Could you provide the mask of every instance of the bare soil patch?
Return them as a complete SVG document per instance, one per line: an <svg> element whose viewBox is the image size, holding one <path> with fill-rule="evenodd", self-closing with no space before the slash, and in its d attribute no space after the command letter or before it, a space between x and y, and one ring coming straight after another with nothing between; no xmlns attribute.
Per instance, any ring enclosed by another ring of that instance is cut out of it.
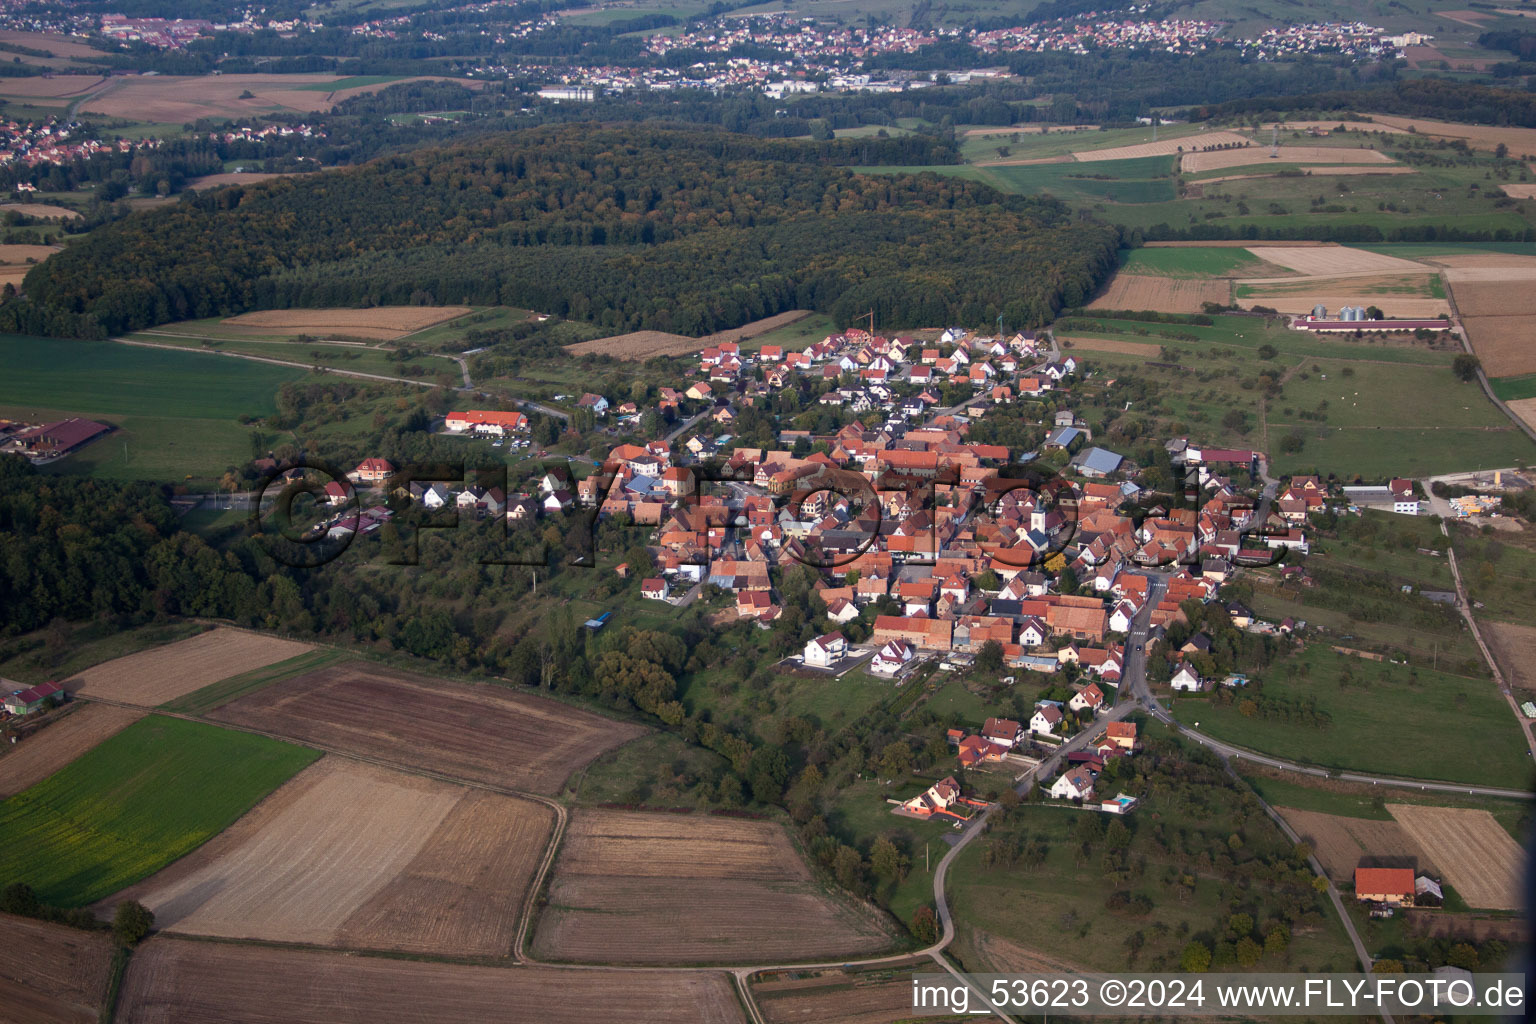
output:
<svg viewBox="0 0 1536 1024"><path fill-rule="evenodd" d="M1335 247L1338 243L1319 241L1291 240L1279 241L1216 240L1208 241L1151 241L1144 243L1147 248L1172 247L1222 247L1255 249L1264 248L1295 248L1318 247Z"/></svg>
<svg viewBox="0 0 1536 1024"><path fill-rule="evenodd" d="M579 975L558 968L472 966L155 938L138 949L130 963L115 1018L120 1024L187 1024L191 1022L254 1024L282 1021L288 1024L437 1024L465 1021L537 1020L540 1024L590 1024L595 1020L621 1020L629 1024L745 1024L729 975L721 972L592 972Z"/></svg>
<svg viewBox="0 0 1536 1024"><path fill-rule="evenodd" d="M1068 338L1063 335L1063 340L1070 342L1070 348L1136 356L1152 359L1160 355L1159 346L1147 343L1123 341L1117 339L1073 336Z"/></svg>
<svg viewBox="0 0 1536 1024"><path fill-rule="evenodd" d="M148 708L178 698L217 681L280 662L312 650L311 645L231 628L218 628L190 638L109 661L86 670L66 681L65 688L72 693L113 700Z"/></svg>
<svg viewBox="0 0 1536 1024"><path fill-rule="evenodd" d="M1446 269L1445 275L1475 353L1490 377L1510 376L1536 371L1536 340L1532 337L1529 318L1536 313L1536 265L1509 262L1500 258L1474 266L1462 265Z"/></svg>
<svg viewBox="0 0 1536 1024"><path fill-rule="evenodd" d="M1282 145L1278 162L1289 164L1392 164L1396 162L1377 150L1339 147ZM1267 162L1269 146L1249 145L1243 148L1185 153L1181 158L1180 169L1187 173L1192 173Z"/></svg>
<svg viewBox="0 0 1536 1024"><path fill-rule="evenodd" d="M1508 197L1522 199L1536 198L1536 183L1502 183L1499 187Z"/></svg>
<svg viewBox="0 0 1536 1024"><path fill-rule="evenodd" d="M1387 808L1408 835L1423 848L1444 872L1445 878L1471 907L1483 909L1515 910L1522 907L1522 873L1525 855L1518 845L1490 813L1483 810L1388 803Z"/></svg>
<svg viewBox="0 0 1536 1024"><path fill-rule="evenodd" d="M1183 151L1187 159L1189 154L1222 145L1251 146L1253 141L1244 136L1228 130L1132 145L1103 149L1078 151L1071 154L1079 162L1095 162L1177 154Z"/></svg>
<svg viewBox="0 0 1536 1024"><path fill-rule="evenodd" d="M385 340L394 340L413 332L466 315L472 311L469 307L459 306L426 307L408 306L385 306L365 309L291 309L256 311L225 319L221 324L240 329L249 329L265 334L297 335L302 334L322 335L331 333Z"/></svg>
<svg viewBox="0 0 1536 1024"><path fill-rule="evenodd" d="M0 948L6 951L0 959L0 1019L10 1024L95 1024L105 1000L111 973L112 941L105 933L93 933L54 924L0 914Z"/></svg>
<svg viewBox="0 0 1536 1024"><path fill-rule="evenodd" d="M1500 667L1508 677L1513 688L1527 695L1536 695L1536 627L1513 623L1480 621L1479 625L1491 647ZM1527 421L1536 424L1536 398L1506 403Z"/></svg>
<svg viewBox="0 0 1536 1024"><path fill-rule="evenodd" d="M741 343L811 315L810 311L792 310L734 328L697 338L657 331L640 331L567 345L566 350L578 356L590 353L611 355L622 360L642 361L658 356L672 356L687 355L718 344Z"/></svg>
<svg viewBox="0 0 1536 1024"><path fill-rule="evenodd" d="M452 955L503 956L510 954L526 889L546 848L554 812L539 804L331 757L306 770L220 836L177 863L103 905L104 912L122 898L137 898L156 913L156 925L170 932Z"/></svg>
<svg viewBox="0 0 1536 1024"><path fill-rule="evenodd" d="M325 85L342 80L337 76L320 74L255 74L215 76L127 76L118 78L83 105L82 110L134 120L181 124L203 118L238 118L278 112L305 113L325 111L346 98L380 90L395 82L330 91L296 88L307 85ZM446 80L457 81L471 88L480 87L470 80L446 79L439 76L420 76L399 81ZM248 91L252 96L240 98Z"/></svg>
<svg viewBox="0 0 1536 1024"><path fill-rule="evenodd" d="M1445 255L1428 258L1424 262L1437 266L1462 270L1488 269L1505 270L1517 268L1536 270L1536 256L1512 254L1490 253L1467 253L1454 255Z"/></svg>
<svg viewBox="0 0 1536 1024"><path fill-rule="evenodd" d="M52 218L71 219L79 218L81 214L74 210L59 205L36 203L9 203L0 205L0 212L13 212L23 216L48 219Z"/></svg>
<svg viewBox="0 0 1536 1024"><path fill-rule="evenodd" d="M1339 276L1368 272L1423 272L1423 266L1410 260L1337 245L1297 246L1281 246L1249 247L1255 256L1305 275L1326 276Z"/></svg>
<svg viewBox="0 0 1536 1024"><path fill-rule="evenodd" d="M1091 303L1091 307L1119 310L1145 310L1173 313L1200 313L1204 302L1226 303L1230 300L1231 290L1229 281L1222 279L1181 279L1116 273L1103 293Z"/></svg>
<svg viewBox="0 0 1536 1024"><path fill-rule="evenodd" d="M13 745L7 744L0 760L0 799L11 796L41 781L143 716L143 711L106 705L93 704L75 709L58 721L23 738Z"/></svg>
<svg viewBox="0 0 1536 1024"><path fill-rule="evenodd" d="M642 727L605 718L502 686L443 681L357 661L331 666L275 683L212 711L212 719L263 730L322 747L426 769L475 782L540 793L555 793L573 770L644 732Z"/></svg>
<svg viewBox="0 0 1536 1024"><path fill-rule="evenodd" d="M889 946L891 940L873 917L854 906L837 902L819 889L780 824L725 817L593 810L575 812L568 828L532 946L539 955L553 959L644 964L759 961L782 957L811 959L869 952Z"/></svg>
<svg viewBox="0 0 1536 1024"><path fill-rule="evenodd" d="M1310 843L1328 875L1336 882L1352 882L1355 869L1361 866L1413 867L1417 871L1435 874L1435 866L1398 822L1357 818L1279 807L1275 808L1305 841Z"/></svg>

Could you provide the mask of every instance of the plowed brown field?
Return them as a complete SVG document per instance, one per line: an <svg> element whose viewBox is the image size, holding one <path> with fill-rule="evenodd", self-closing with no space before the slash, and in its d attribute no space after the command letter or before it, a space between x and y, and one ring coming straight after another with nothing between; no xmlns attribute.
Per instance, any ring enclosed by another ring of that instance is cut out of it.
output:
<svg viewBox="0 0 1536 1024"><path fill-rule="evenodd" d="M95 1024L104 1002L111 973L112 942L105 933L93 933L54 924L0 914L0 997L0 1020L10 1024Z"/></svg>
<svg viewBox="0 0 1536 1024"><path fill-rule="evenodd" d="M1089 305L1093 308L1120 310L1145 310L1173 313L1200 313L1205 302L1226 304L1231 299L1231 284L1225 279L1181 279L1117 273L1103 293Z"/></svg>
<svg viewBox="0 0 1536 1024"><path fill-rule="evenodd" d="M886 947L891 941L873 917L853 906L840 904L819 890L780 824L710 816L608 811L576 811L566 834L532 947L539 955L552 959L643 964L759 961L782 957L812 959L869 952Z"/></svg>
<svg viewBox="0 0 1536 1024"><path fill-rule="evenodd" d="M256 333L289 335L306 334L336 334L383 340L391 340L470 313L472 309L462 306L424 307L407 306L385 306L365 309L293 309L258 311L227 318L222 325L243 329L253 329Z"/></svg>
<svg viewBox="0 0 1536 1024"><path fill-rule="evenodd" d="M106 662L81 672L64 683L69 692L151 708L195 691L214 682L283 661L313 649L309 645L262 634L226 628L218 628L187 639Z"/></svg>
<svg viewBox="0 0 1536 1024"><path fill-rule="evenodd" d="M1309 842L1328 875L1336 882L1352 881L1355 868L1365 866L1413 866L1420 872L1437 873L1433 861L1396 821L1355 818L1277 806L1278 811L1304 841Z"/></svg>
<svg viewBox="0 0 1536 1024"><path fill-rule="evenodd" d="M190 934L455 955L504 956L510 954L524 893L546 848L554 812L542 805L332 757L307 769L225 832L181 861L107 902L136 898L154 911L158 928Z"/></svg>
<svg viewBox="0 0 1536 1024"><path fill-rule="evenodd" d="M275 108L296 113L323 111L348 98L380 90L393 83L388 82L333 90L300 88L304 86L326 86L344 80L330 74L275 74L251 73L216 76L127 76L114 78L86 101L81 110L139 121L184 124L202 118L240 118L270 114ZM474 80L416 76L399 81L454 81L473 89L482 87Z"/></svg>
<svg viewBox="0 0 1536 1024"><path fill-rule="evenodd" d="M60 720L23 738L13 745L6 744L4 756L0 756L0 799L13 795L46 778L87 751L143 716L144 711L97 704L78 707Z"/></svg>
<svg viewBox="0 0 1536 1024"><path fill-rule="evenodd" d="M745 1024L730 978L725 972L574 972L554 968L470 966L156 938L139 948L130 963L114 1019L120 1024L444 1024L511 1021L544 1024L593 1024L600 1021L622 1021L626 1024Z"/></svg>
<svg viewBox="0 0 1536 1024"><path fill-rule="evenodd" d="M1536 266L1519 258L1496 257L1471 266L1463 262L1447 269L1444 273L1473 349L1489 377L1513 376L1536 371L1536 346L1530 330L1530 317L1536 314Z"/></svg>
<svg viewBox="0 0 1536 1024"><path fill-rule="evenodd" d="M534 792L555 793L573 770L644 732L642 727L609 719L499 685L448 682L367 663L351 662L318 670L275 683L210 712L212 719L263 730L318 746L438 772L456 778Z"/></svg>
<svg viewBox="0 0 1536 1024"><path fill-rule="evenodd" d="M1522 908L1522 875L1525 854L1489 811L1388 803L1387 808L1406 833L1418 843L1444 872L1445 877L1471 908L1513 910Z"/></svg>

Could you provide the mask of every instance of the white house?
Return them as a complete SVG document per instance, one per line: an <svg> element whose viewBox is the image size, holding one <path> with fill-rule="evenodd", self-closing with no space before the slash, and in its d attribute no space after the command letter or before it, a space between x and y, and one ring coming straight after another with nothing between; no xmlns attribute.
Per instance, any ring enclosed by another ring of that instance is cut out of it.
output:
<svg viewBox="0 0 1536 1024"><path fill-rule="evenodd" d="M1075 711L1081 711L1085 710L1097 712L1104 702L1104 695L1095 683L1090 683L1073 696L1068 703L1069 708Z"/></svg>
<svg viewBox="0 0 1536 1024"><path fill-rule="evenodd" d="M1204 689L1204 683L1196 670L1188 663L1182 665L1173 676L1171 682L1172 689L1190 692L1198 692Z"/></svg>
<svg viewBox="0 0 1536 1024"><path fill-rule="evenodd" d="M876 654L869 667L871 672L879 675L890 676L896 674L913 656L913 648L904 640L895 639L887 642Z"/></svg>
<svg viewBox="0 0 1536 1024"><path fill-rule="evenodd" d="M1074 768L1058 777L1051 785L1049 792L1054 799L1086 800L1093 792L1093 776L1084 768L1079 766Z"/></svg>
<svg viewBox="0 0 1536 1024"><path fill-rule="evenodd" d="M641 592L642 598L657 600L668 600L670 589L668 583L664 578L646 578L642 583Z"/></svg>
<svg viewBox="0 0 1536 1024"><path fill-rule="evenodd" d="M1019 633L1019 642L1022 647L1036 647L1041 646L1049 635L1049 629L1041 619L1031 615L1025 619L1021 625Z"/></svg>
<svg viewBox="0 0 1536 1024"><path fill-rule="evenodd" d="M985 721L980 735L985 739L994 744L1009 748L1013 747L1023 739L1024 731L1019 722L1009 719L990 718Z"/></svg>
<svg viewBox="0 0 1536 1024"><path fill-rule="evenodd" d="M1108 627L1111 632L1124 633L1129 633L1134 619L1137 613L1137 608L1131 602L1123 600L1115 606L1108 620Z"/></svg>
<svg viewBox="0 0 1536 1024"><path fill-rule="evenodd" d="M839 631L812 639L805 645L803 657L804 662L807 666L826 668L840 661L847 654L847 641Z"/></svg>
<svg viewBox="0 0 1536 1024"><path fill-rule="evenodd" d="M1061 708L1053 704L1045 704L1036 707L1030 721L1029 731L1037 735L1051 735L1056 727L1063 719Z"/></svg>
<svg viewBox="0 0 1536 1024"><path fill-rule="evenodd" d="M840 625L857 618L860 613L856 604L848 599L839 597L834 599L827 607L827 618Z"/></svg>

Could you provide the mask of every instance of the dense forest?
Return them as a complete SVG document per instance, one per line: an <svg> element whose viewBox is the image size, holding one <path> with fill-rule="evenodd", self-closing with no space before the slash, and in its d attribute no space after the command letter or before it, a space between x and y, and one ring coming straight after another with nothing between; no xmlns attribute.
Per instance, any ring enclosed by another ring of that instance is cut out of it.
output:
<svg viewBox="0 0 1536 1024"><path fill-rule="evenodd" d="M1072 217L1056 200L1004 196L979 183L930 175L860 176L838 165L866 155L881 163L928 162L948 144L920 136L813 143L648 126L641 130L542 128L450 150L415 150L348 171L184 195L175 206L138 213L102 227L33 271L25 281L26 298L0 306L0 325L9 330L95 335L258 308L432 302L502 303L585 320L613 330L658 329L697 335L793 308L815 308L847 321L871 308L891 327L950 322L985 322L1001 314L1014 324L1039 325L1092 294L1115 263L1117 228Z"/></svg>
<svg viewBox="0 0 1536 1024"><path fill-rule="evenodd" d="M1422 78L1358 89L1288 94L1273 93L1192 108L1189 116L1198 120L1212 118L1288 116L1305 112L1357 111L1363 113L1381 113L1459 121L1468 123L1536 127L1536 93L1439 78Z"/></svg>

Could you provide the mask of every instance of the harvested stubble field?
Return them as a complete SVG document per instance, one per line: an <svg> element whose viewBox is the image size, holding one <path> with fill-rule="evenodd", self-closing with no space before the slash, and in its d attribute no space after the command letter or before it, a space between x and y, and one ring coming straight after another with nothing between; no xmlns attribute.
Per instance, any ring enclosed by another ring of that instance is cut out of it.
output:
<svg viewBox="0 0 1536 1024"><path fill-rule="evenodd" d="M221 627L181 641L99 664L65 681L68 692L146 707L155 707L231 676L258 669L311 651L310 645L251 632Z"/></svg>
<svg viewBox="0 0 1536 1024"><path fill-rule="evenodd" d="M1282 146L1280 156L1276 162L1316 165L1337 164L1394 164L1392 158L1375 150L1314 146ZM1195 173L1268 162L1268 147L1251 145L1245 148L1196 152L1187 152L1181 157L1180 170L1186 173Z"/></svg>
<svg viewBox="0 0 1536 1024"><path fill-rule="evenodd" d="M1500 143L1506 145L1512 157L1536 154L1536 128L1481 126L1388 115L1372 115L1373 118L1382 126L1406 130L1411 127L1417 135L1431 138L1464 139L1471 148L1494 151Z"/></svg>
<svg viewBox="0 0 1536 1024"><path fill-rule="evenodd" d="M1444 873L1445 878L1472 908L1515 910L1523 906L1523 867L1526 856L1509 834L1490 813L1484 810L1389 803L1387 809L1409 837L1432 858Z"/></svg>
<svg viewBox="0 0 1536 1024"><path fill-rule="evenodd" d="M104 51L89 46L77 39L58 33L7 30L0 32L0 43L44 51L57 57L70 58L76 57L89 58L100 58L106 55Z"/></svg>
<svg viewBox="0 0 1536 1024"><path fill-rule="evenodd" d="M320 74L271 74L256 73L209 76L128 76L115 78L91 95L82 106L83 111L139 121L184 124L203 118L240 118L280 112L305 113L328 110L343 100L383 89L392 83L418 81L456 81L470 88L480 88L474 80L419 76L327 91L323 86L347 81L339 76Z"/></svg>
<svg viewBox="0 0 1536 1024"><path fill-rule="evenodd" d="M1222 131L1105 149L1076 151L1072 155L1079 162L1095 162L1172 155L1183 152L1187 155L1194 150L1223 145L1250 146L1252 140L1233 132Z"/></svg>
<svg viewBox="0 0 1536 1024"><path fill-rule="evenodd" d="M13 795L41 781L100 743L144 716L144 711L105 705L86 705L76 709L56 722L7 747L0 759L0 799Z"/></svg>
<svg viewBox="0 0 1536 1024"><path fill-rule="evenodd" d="M326 748L434 771L473 782L543 793L556 793L572 771L644 732L642 727L605 718L500 685L447 682L362 662L349 662L280 681L216 709L209 718L274 733Z"/></svg>
<svg viewBox="0 0 1536 1024"><path fill-rule="evenodd" d="M1502 183L1499 188L1510 198L1524 199L1536 198L1536 183Z"/></svg>
<svg viewBox="0 0 1536 1024"><path fill-rule="evenodd" d="M887 947L891 941L874 918L821 892L779 823L723 817L591 810L575 812L565 836L533 943L536 954L549 959L647 964L716 962L725 963L786 957L812 959L870 952Z"/></svg>
<svg viewBox="0 0 1536 1024"><path fill-rule="evenodd" d="M1200 313L1204 302L1225 304L1230 301L1231 287L1226 279L1178 279L1117 273L1102 294L1090 303L1091 308L1122 310L1145 310L1173 313Z"/></svg>
<svg viewBox="0 0 1536 1024"><path fill-rule="evenodd" d="M188 180L186 188L194 191L213 188L234 184L253 184L281 177L298 177L294 175L260 172L227 172L207 175Z"/></svg>
<svg viewBox="0 0 1536 1024"><path fill-rule="evenodd" d="M0 1019L9 1024L96 1024L105 1000L111 974L112 942L105 933L89 932L60 925L0 914L0 948L6 952L0 959Z"/></svg>
<svg viewBox="0 0 1536 1024"><path fill-rule="evenodd" d="M365 309L293 309L258 311L227 318L220 325L253 333L287 335L331 333L378 340L394 340L416 331L472 313L469 307L382 306Z"/></svg>
<svg viewBox="0 0 1536 1024"><path fill-rule="evenodd" d="M52 204L32 203L9 203L0 205L0 213L11 212L23 216L48 219L56 218L69 219L79 218L82 214L67 207Z"/></svg>
<svg viewBox="0 0 1536 1024"><path fill-rule="evenodd" d="M1278 811L1304 841L1309 842L1328 875L1336 882L1352 881L1355 868L1363 866L1411 866L1421 872L1436 874L1436 866L1423 849L1414 842L1398 822L1350 817L1277 806Z"/></svg>
<svg viewBox="0 0 1536 1024"><path fill-rule="evenodd" d="M1305 275L1329 277L1369 273L1422 273L1424 269L1422 265L1409 260L1364 250L1330 244L1313 245L1255 246L1249 244L1250 251L1259 258Z"/></svg>
<svg viewBox="0 0 1536 1024"><path fill-rule="evenodd" d="M540 1024L589 1024L596 1020L621 1020L629 1024L745 1024L729 975L719 972L593 972L574 975L568 970L532 967L484 967L156 938L139 948L130 963L114 1018L120 1024L340 1024L442 1024L446 1021L536 1021Z"/></svg>
<svg viewBox="0 0 1536 1024"><path fill-rule="evenodd" d="M465 788L338 758L326 758L293 779L227 831L176 864L112 899L137 898L155 913L158 928L190 934L455 955L504 956L510 953L526 888L544 852L554 812L535 802Z"/></svg>
<svg viewBox="0 0 1536 1024"><path fill-rule="evenodd" d="M643 361L654 357L687 355L718 344L740 343L813 315L809 310L792 310L737 327L696 338L659 331L642 331L581 342L566 346L566 351L577 356L589 354L610 355L620 360Z"/></svg>
<svg viewBox="0 0 1536 1024"><path fill-rule="evenodd" d="M1536 371L1536 345L1532 342L1529 318L1536 314L1536 266L1497 257L1478 266L1452 266L1444 272L1473 348L1489 377L1513 376Z"/></svg>
<svg viewBox="0 0 1536 1024"><path fill-rule="evenodd" d="M7 79L0 88L6 96L27 99L52 99L73 98L88 92L101 85L107 79L97 74L38 76L11 79Z"/></svg>

